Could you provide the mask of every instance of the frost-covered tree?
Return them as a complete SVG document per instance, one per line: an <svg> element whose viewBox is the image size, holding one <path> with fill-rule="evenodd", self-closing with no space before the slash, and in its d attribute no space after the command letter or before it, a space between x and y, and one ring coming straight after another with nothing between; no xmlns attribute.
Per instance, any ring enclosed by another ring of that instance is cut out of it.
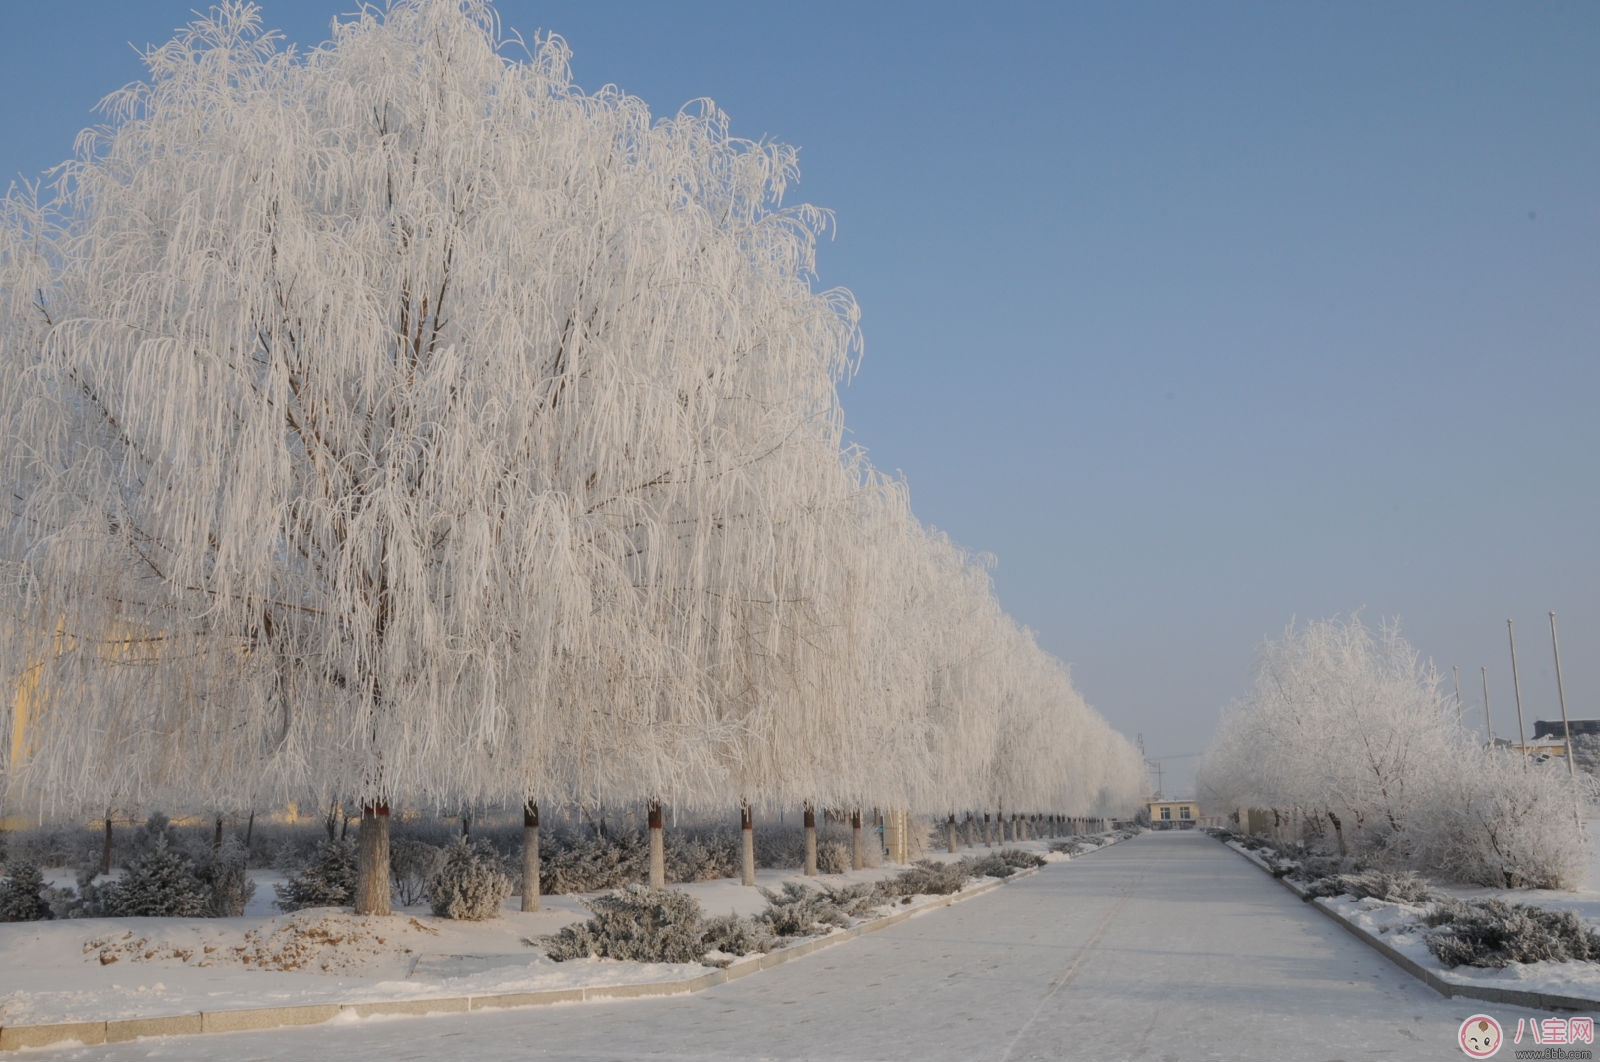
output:
<svg viewBox="0 0 1600 1062"><path fill-rule="evenodd" d="M1253 691L1227 711L1196 775L1201 799L1221 807L1261 807L1326 821L1339 852L1432 871L1453 879L1496 885L1574 884L1587 842L1570 825L1575 794L1566 776L1480 746L1463 727L1435 669L1421 661L1392 623L1374 633L1353 617L1291 626L1282 638L1264 645Z"/></svg>
<svg viewBox="0 0 1600 1062"><path fill-rule="evenodd" d="M1115 738L1071 686L1070 675L1001 612L982 562L917 524L902 486L844 447L836 384L860 351L855 308L847 293L815 290L813 250L827 215L782 203L797 157L787 145L739 140L709 102L661 119L613 87L588 95L572 85L565 43L553 36L512 57L486 0L400 0L350 16L325 45L300 53L263 29L255 5L230 0L146 57L150 77L117 93L47 192L10 194L0 209L0 616L0 679L27 684L28 746L5 791L53 813L162 805L223 814L314 793L363 807L359 911L388 909L387 805L526 805L533 839L539 808L645 803L657 807L1008 807L1083 813L1127 765Z"/></svg>
<svg viewBox="0 0 1600 1062"><path fill-rule="evenodd" d="M731 138L723 115L706 105L654 123L642 102L609 89L587 96L572 85L565 44L547 37L522 61L506 60L488 3L403 0L340 23L330 43L301 55L264 31L254 5L228 2L146 57L151 76L108 99L109 125L85 134L48 200L9 198L1 266L4 475L12 500L4 554L21 562L16 668L39 668L35 701L51 718L22 771L27 789L70 809L177 790L224 810L241 792L291 794L311 786L357 795L365 808L362 910L387 909L384 830L389 802L615 798L622 789L670 799L711 779L719 722L701 681L696 619L779 518L797 517L784 492L835 470L808 470L838 429L834 383L856 346L853 304L808 283L821 212L777 207L795 165L792 148Z"/></svg>

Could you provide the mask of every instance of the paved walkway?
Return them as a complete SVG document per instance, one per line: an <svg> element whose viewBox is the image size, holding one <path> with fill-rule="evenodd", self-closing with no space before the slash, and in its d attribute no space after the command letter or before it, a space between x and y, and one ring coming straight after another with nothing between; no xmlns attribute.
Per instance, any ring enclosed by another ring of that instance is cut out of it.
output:
<svg viewBox="0 0 1600 1062"><path fill-rule="evenodd" d="M497 1013L384 1020L33 1053L27 1057L144 1058L803 1059L1462 1059L1455 1035L1462 1020L1484 1008L1510 1029L1537 1012L1447 1000L1403 973L1223 846L1198 832L1148 834L1041 872L1014 885L690 997L547 1007Z"/></svg>

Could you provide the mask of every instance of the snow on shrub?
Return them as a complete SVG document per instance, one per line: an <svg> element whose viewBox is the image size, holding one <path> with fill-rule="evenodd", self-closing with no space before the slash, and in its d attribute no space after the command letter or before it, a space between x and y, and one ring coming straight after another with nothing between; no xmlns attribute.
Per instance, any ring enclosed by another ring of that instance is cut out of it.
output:
<svg viewBox="0 0 1600 1062"><path fill-rule="evenodd" d="M317 846L312 860L288 877L285 884L275 886L278 907L286 913L308 907L349 906L353 901L357 871L355 847L342 842L320 841Z"/></svg>
<svg viewBox="0 0 1600 1062"><path fill-rule="evenodd" d="M1002 861L1007 865L1014 868L1023 869L1037 868L1046 865L1046 860L1041 856L1029 851L1015 848L1002 848L998 854Z"/></svg>
<svg viewBox="0 0 1600 1062"><path fill-rule="evenodd" d="M542 895L589 892L621 888L640 881L648 875L648 845L638 834L625 833L614 838L590 837L568 843L555 836L541 837L540 854L540 890Z"/></svg>
<svg viewBox="0 0 1600 1062"><path fill-rule="evenodd" d="M702 927L702 943L707 952L719 952L726 955L735 956L769 952L780 945L781 941L773 932L770 924L757 918L743 917L731 914L706 920Z"/></svg>
<svg viewBox="0 0 1600 1062"><path fill-rule="evenodd" d="M31 862L16 860L7 864L7 875L0 883L0 922L18 922L51 919L53 915L48 901L43 894L45 888L42 875L38 867Z"/></svg>
<svg viewBox="0 0 1600 1062"><path fill-rule="evenodd" d="M587 921L563 927L561 931L540 941L548 957L557 962L592 957L647 962L691 963L700 961L706 950L700 905L693 897L677 889L653 890L637 883L582 902L592 915Z"/></svg>
<svg viewBox="0 0 1600 1062"><path fill-rule="evenodd" d="M843 874L851 869L851 846L841 840L831 839L818 842L816 858L818 872L824 874Z"/></svg>
<svg viewBox="0 0 1600 1062"><path fill-rule="evenodd" d="M881 893L868 884L838 888L813 888L798 882L784 882L781 893L764 888L759 890L767 901L767 907L754 917L770 927L773 934L780 937L799 937L825 934L835 927L845 928L883 902Z"/></svg>
<svg viewBox="0 0 1600 1062"><path fill-rule="evenodd" d="M960 890L974 875L972 859L965 859L960 861L945 863L928 860L920 860L896 876L881 883L880 888L885 894L894 897L906 897L914 895L947 895Z"/></svg>
<svg viewBox="0 0 1600 1062"><path fill-rule="evenodd" d="M666 873L669 880L681 883L690 883L737 876L740 872L741 862L740 840L734 831L722 830L704 835L697 835L675 832L666 839Z"/></svg>
<svg viewBox="0 0 1600 1062"><path fill-rule="evenodd" d="M1421 904L1434 900L1439 896L1427 883L1411 871L1393 872L1376 869L1370 869L1354 873L1341 873L1319 877L1308 886L1305 892L1306 899L1344 895L1348 895L1359 899L1372 898L1394 903Z"/></svg>
<svg viewBox="0 0 1600 1062"><path fill-rule="evenodd" d="M96 898L102 914L113 917L206 917L210 895L206 885L200 880L193 862L185 855L169 846L166 836L157 836L152 846L132 859L124 876L99 887Z"/></svg>
<svg viewBox="0 0 1600 1062"><path fill-rule="evenodd" d="M256 886L247 873L248 854L242 843L233 838L228 838L199 863L196 876L206 890L206 914L211 917L237 917L243 915L246 907L254 895Z"/></svg>
<svg viewBox="0 0 1600 1062"><path fill-rule="evenodd" d="M478 921L498 916L502 905L513 889L513 883L505 872L499 856L486 844L473 844L462 838L447 854L439 870L429 881L427 889L432 911L436 916L454 919Z"/></svg>
<svg viewBox="0 0 1600 1062"><path fill-rule="evenodd" d="M1463 965L1500 968L1514 962L1520 963L1600 960L1600 934L1586 927L1573 911L1555 911L1492 900L1442 900L1425 920L1435 930L1427 935L1427 947L1447 968Z"/></svg>

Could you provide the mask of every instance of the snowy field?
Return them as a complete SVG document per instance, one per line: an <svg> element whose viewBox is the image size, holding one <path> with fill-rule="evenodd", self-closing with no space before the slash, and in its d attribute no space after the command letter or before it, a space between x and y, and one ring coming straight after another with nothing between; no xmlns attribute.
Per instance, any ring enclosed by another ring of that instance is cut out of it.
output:
<svg viewBox="0 0 1600 1062"><path fill-rule="evenodd" d="M519 896L508 899L500 918L473 923L433 917L426 905L397 909L394 917L359 917L342 908L315 908L284 915L272 906L281 873L251 872L258 886L244 916L235 918L138 918L82 919L0 924L0 1024L15 1025L151 1017L230 1009L494 994L684 979L706 972L702 965L644 964L605 960L553 962L527 943L590 916L578 895L542 896L539 912L521 913ZM758 913L767 904L759 890L725 879L678 886L696 898L707 916ZM808 878L795 871L758 871L757 885L773 890L790 880L833 886L877 881L903 869L887 866ZM952 859L988 849L962 847L957 856L934 852L929 858ZM1044 854L1046 841L1007 843ZM70 871L47 875L52 882L71 884ZM945 897L918 898L921 906L943 904Z"/></svg>
<svg viewBox="0 0 1600 1062"><path fill-rule="evenodd" d="M1485 1010L1510 1031L1541 1012L1443 998L1305 905L1267 876L1202 834L1149 834L1041 871L1016 883L743 979L684 996L412 1018L346 1019L310 1028L145 1039L125 1044L50 1049L17 1057L95 1059L471 1058L476 1059L997 1059L1461 1059L1455 1037L1464 1019Z"/></svg>

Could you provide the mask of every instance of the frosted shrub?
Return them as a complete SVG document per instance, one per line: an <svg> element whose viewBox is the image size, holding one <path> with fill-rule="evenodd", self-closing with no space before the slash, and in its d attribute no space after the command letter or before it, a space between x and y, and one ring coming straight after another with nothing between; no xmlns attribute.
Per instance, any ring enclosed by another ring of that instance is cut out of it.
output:
<svg viewBox="0 0 1600 1062"><path fill-rule="evenodd" d="M207 891L206 914L212 917L237 917L243 915L246 907L254 895L256 886L247 873L247 851L237 839L227 838L221 847L213 851L198 866L197 877Z"/></svg>
<svg viewBox="0 0 1600 1062"><path fill-rule="evenodd" d="M308 907L347 906L352 903L357 873L356 854L354 847L341 842L318 842L313 859L297 872L290 874L285 884L276 886L277 906L284 911L293 911Z"/></svg>
<svg viewBox="0 0 1600 1062"><path fill-rule="evenodd" d="M17 860L7 864L8 875L0 882L0 922L14 922L43 920L53 917L50 905L43 894L45 887L40 869L30 862Z"/></svg>
<svg viewBox="0 0 1600 1062"><path fill-rule="evenodd" d="M625 834L615 838L586 838L565 846L553 838L547 843L541 838L540 890L543 895L598 891L625 887L644 878L648 872L648 846L637 834Z"/></svg>
<svg viewBox="0 0 1600 1062"><path fill-rule="evenodd" d="M770 923L758 918L741 917L732 914L707 920L702 927L702 941L706 951L714 951L734 956L769 952L780 945L781 941L774 933Z"/></svg>
<svg viewBox="0 0 1600 1062"><path fill-rule="evenodd" d="M1428 903L1439 895L1412 871L1393 872L1376 869L1371 869L1353 873L1341 873L1319 877L1306 890L1306 898L1347 895L1360 899L1373 898L1389 902L1416 904Z"/></svg>
<svg viewBox="0 0 1600 1062"><path fill-rule="evenodd" d="M1446 967L1469 966L1500 968L1514 962L1520 963L1600 960L1600 934L1586 927L1573 911L1553 911L1526 905L1513 905L1497 900L1462 901L1449 900L1439 903L1426 922L1436 929L1426 937L1429 949Z"/></svg>
<svg viewBox="0 0 1600 1062"><path fill-rule="evenodd" d="M720 831L709 835L699 836L676 834L666 839L666 872L670 881L688 883L738 876L740 870L740 839L730 831Z"/></svg>
<svg viewBox="0 0 1600 1062"><path fill-rule="evenodd" d="M779 937L813 936L827 933L834 927L847 927L883 902L881 893L870 886L863 885L840 888L813 888L791 881L784 883L781 893L763 888L759 890L769 905L755 917L770 927L772 933Z"/></svg>
<svg viewBox="0 0 1600 1062"><path fill-rule="evenodd" d="M207 915L209 891L199 878L194 863L186 856L169 845L166 836L158 832L153 846L132 859L124 877L99 887L96 898L101 914L113 917L202 917Z"/></svg>
<svg viewBox="0 0 1600 1062"><path fill-rule="evenodd" d="M1356 860L1335 855L1316 854L1308 856L1302 860L1298 869L1289 876L1299 879L1314 881L1335 876L1361 873L1365 868Z"/></svg>
<svg viewBox="0 0 1600 1062"><path fill-rule="evenodd" d="M451 848L438 871L428 882L428 893L432 911L436 916L464 920L482 920L498 916L502 905L513 889L513 883L505 872L499 856L486 844L473 845L464 838Z"/></svg>
<svg viewBox="0 0 1600 1062"><path fill-rule="evenodd" d="M585 922L566 926L557 934L540 941L548 957L557 962L589 957L610 958L642 962L697 963L705 952L701 910L697 901L686 893L672 889L654 890L637 883L583 902L593 915Z"/></svg>
<svg viewBox="0 0 1600 1062"><path fill-rule="evenodd" d="M400 906L414 906L428 899L428 883L443 865L447 849L418 840L403 839L391 842L390 851L391 885Z"/></svg>
<svg viewBox="0 0 1600 1062"><path fill-rule="evenodd" d="M818 873L829 874L841 874L851 870L851 846L840 840L827 840L818 842L816 858Z"/></svg>
<svg viewBox="0 0 1600 1062"><path fill-rule="evenodd" d="M1025 850L1013 848L1002 848L998 854L1002 861L1008 866L1020 869L1029 869L1043 866L1047 863L1044 858L1036 854Z"/></svg>
<svg viewBox="0 0 1600 1062"><path fill-rule="evenodd" d="M1016 868L1005 860L999 853L992 853L985 856L963 860L964 868L968 874L975 877L980 876L1006 878L1015 873Z"/></svg>
<svg viewBox="0 0 1600 1062"><path fill-rule="evenodd" d="M974 875L971 860L944 863L928 860L923 860L915 863L909 868L898 875L881 883L880 887L887 895L901 897L916 895L948 895L960 890Z"/></svg>

